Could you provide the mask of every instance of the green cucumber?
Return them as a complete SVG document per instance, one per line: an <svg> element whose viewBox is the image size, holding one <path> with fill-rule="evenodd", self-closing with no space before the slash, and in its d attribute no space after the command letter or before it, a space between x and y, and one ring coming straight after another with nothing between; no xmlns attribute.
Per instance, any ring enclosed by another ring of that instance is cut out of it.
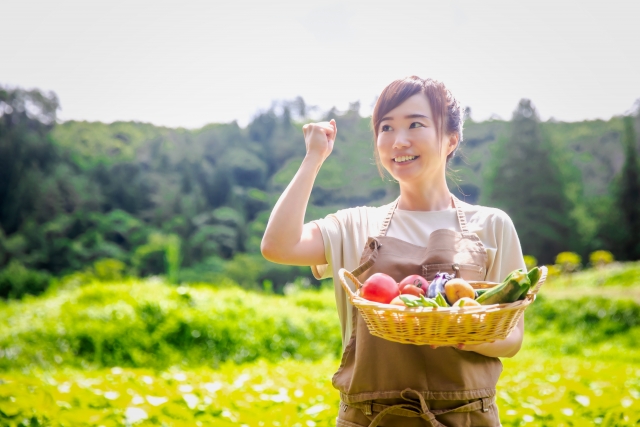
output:
<svg viewBox="0 0 640 427"><path fill-rule="evenodd" d="M529 278L530 282L530 286L531 288L535 287L539 280L541 276L541 272L540 268L536 267L534 267L526 274Z"/></svg>
<svg viewBox="0 0 640 427"><path fill-rule="evenodd" d="M476 294L476 299L481 295L489 291L492 288L487 288L483 289L477 289L475 290Z"/></svg>
<svg viewBox="0 0 640 427"><path fill-rule="evenodd" d="M517 301L522 294L527 292L530 286L530 282L528 276L520 270L516 270L507 277L503 283L485 292L475 300L482 305L501 304Z"/></svg>

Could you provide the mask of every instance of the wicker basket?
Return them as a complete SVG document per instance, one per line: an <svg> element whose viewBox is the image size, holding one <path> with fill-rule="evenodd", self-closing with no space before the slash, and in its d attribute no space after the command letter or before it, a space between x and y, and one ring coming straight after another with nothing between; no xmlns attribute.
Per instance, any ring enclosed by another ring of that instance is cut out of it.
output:
<svg viewBox="0 0 640 427"><path fill-rule="evenodd" d="M369 301L360 296L361 285L356 277L344 269L340 269L339 276L342 286L349 296L352 305L359 310L371 334L394 342L421 345L437 345L478 344L506 338L516 325L526 309L533 301L538 291L546 279L547 269L543 265L540 279L535 287L528 292L524 300L512 303L477 306L437 308L425 307L411 308ZM498 283L470 281L471 286L475 289L493 288ZM356 285L356 293L353 292L346 282L347 277Z"/></svg>

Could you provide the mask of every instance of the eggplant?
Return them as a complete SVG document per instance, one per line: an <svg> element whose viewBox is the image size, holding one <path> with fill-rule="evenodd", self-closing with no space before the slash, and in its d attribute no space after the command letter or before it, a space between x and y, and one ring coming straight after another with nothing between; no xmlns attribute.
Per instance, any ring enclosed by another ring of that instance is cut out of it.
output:
<svg viewBox="0 0 640 427"><path fill-rule="evenodd" d="M444 285L454 277L450 275L451 274L438 272L434 277L429 286L428 291L427 297L432 299L436 297L439 292L444 296Z"/></svg>

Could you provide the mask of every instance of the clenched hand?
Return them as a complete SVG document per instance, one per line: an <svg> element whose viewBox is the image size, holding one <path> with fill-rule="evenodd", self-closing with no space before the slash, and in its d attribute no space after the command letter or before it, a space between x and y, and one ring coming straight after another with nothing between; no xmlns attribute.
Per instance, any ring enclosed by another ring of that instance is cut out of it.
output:
<svg viewBox="0 0 640 427"><path fill-rule="evenodd" d="M307 152L307 156L312 157L316 157L323 162L331 154L337 134L337 128L335 120L333 119L328 122L310 123L303 126L303 130Z"/></svg>

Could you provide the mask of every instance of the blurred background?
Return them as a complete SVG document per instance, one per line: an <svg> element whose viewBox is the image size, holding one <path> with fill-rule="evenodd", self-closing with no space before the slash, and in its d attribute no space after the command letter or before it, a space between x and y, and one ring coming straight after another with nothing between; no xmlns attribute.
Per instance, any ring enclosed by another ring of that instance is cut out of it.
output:
<svg viewBox="0 0 640 427"><path fill-rule="evenodd" d="M580 375L564 370L568 362L592 373L588 362L597 353L612 381L608 390L598 373L582 392L564 383L564 397L540 404L557 381L547 380L525 406L511 396L501 396L506 426L532 422L561 426L565 418L604 425L633 425L640 395L640 353L631 350L640 315L640 65L635 34L640 11L638 2L541 2L524 5L501 1L396 2L378 7L360 2L270 2L118 1L104 2L9 0L0 5L0 194L0 394L0 421L8 425L45 424L68 414L86 422L85 409L100 423L194 422L197 413L234 426L265 408L249 402L244 410L216 400L216 390L240 390L238 376L287 378L277 367L282 358L293 361L286 372L317 370L326 374L313 383L312 398L301 403L281 397L284 383L253 383L275 390L263 403L284 405L279 424L331 425L335 410L327 381L339 362L340 346L331 284L315 281L308 268L275 265L264 260L258 250L270 211L305 155L302 124L335 118L339 129L335 149L317 177L306 219L313 220L346 207L384 204L398 196L397 184L379 176L374 163L370 116L377 94L392 80L413 74L442 80L466 108L464 142L450 166L449 187L463 201L503 208L515 222L528 265L549 265L548 300L539 299L528 338L543 353L526 352L523 361L554 353L559 365L547 368L567 381ZM125 366L144 388L148 377L177 387L163 404L125 387L114 400L91 391L101 402L86 402L81 385L67 403L68 385L91 373L102 380ZM202 384L218 384L213 392L183 391L167 372L177 366L192 373L207 368L205 376L228 375ZM53 413L17 393L16 382L59 403ZM612 402L592 407L599 390L613 393ZM71 372L61 379L43 380L64 368ZM237 364L254 370L241 375ZM156 369L156 374L138 372L142 368Z"/></svg>

